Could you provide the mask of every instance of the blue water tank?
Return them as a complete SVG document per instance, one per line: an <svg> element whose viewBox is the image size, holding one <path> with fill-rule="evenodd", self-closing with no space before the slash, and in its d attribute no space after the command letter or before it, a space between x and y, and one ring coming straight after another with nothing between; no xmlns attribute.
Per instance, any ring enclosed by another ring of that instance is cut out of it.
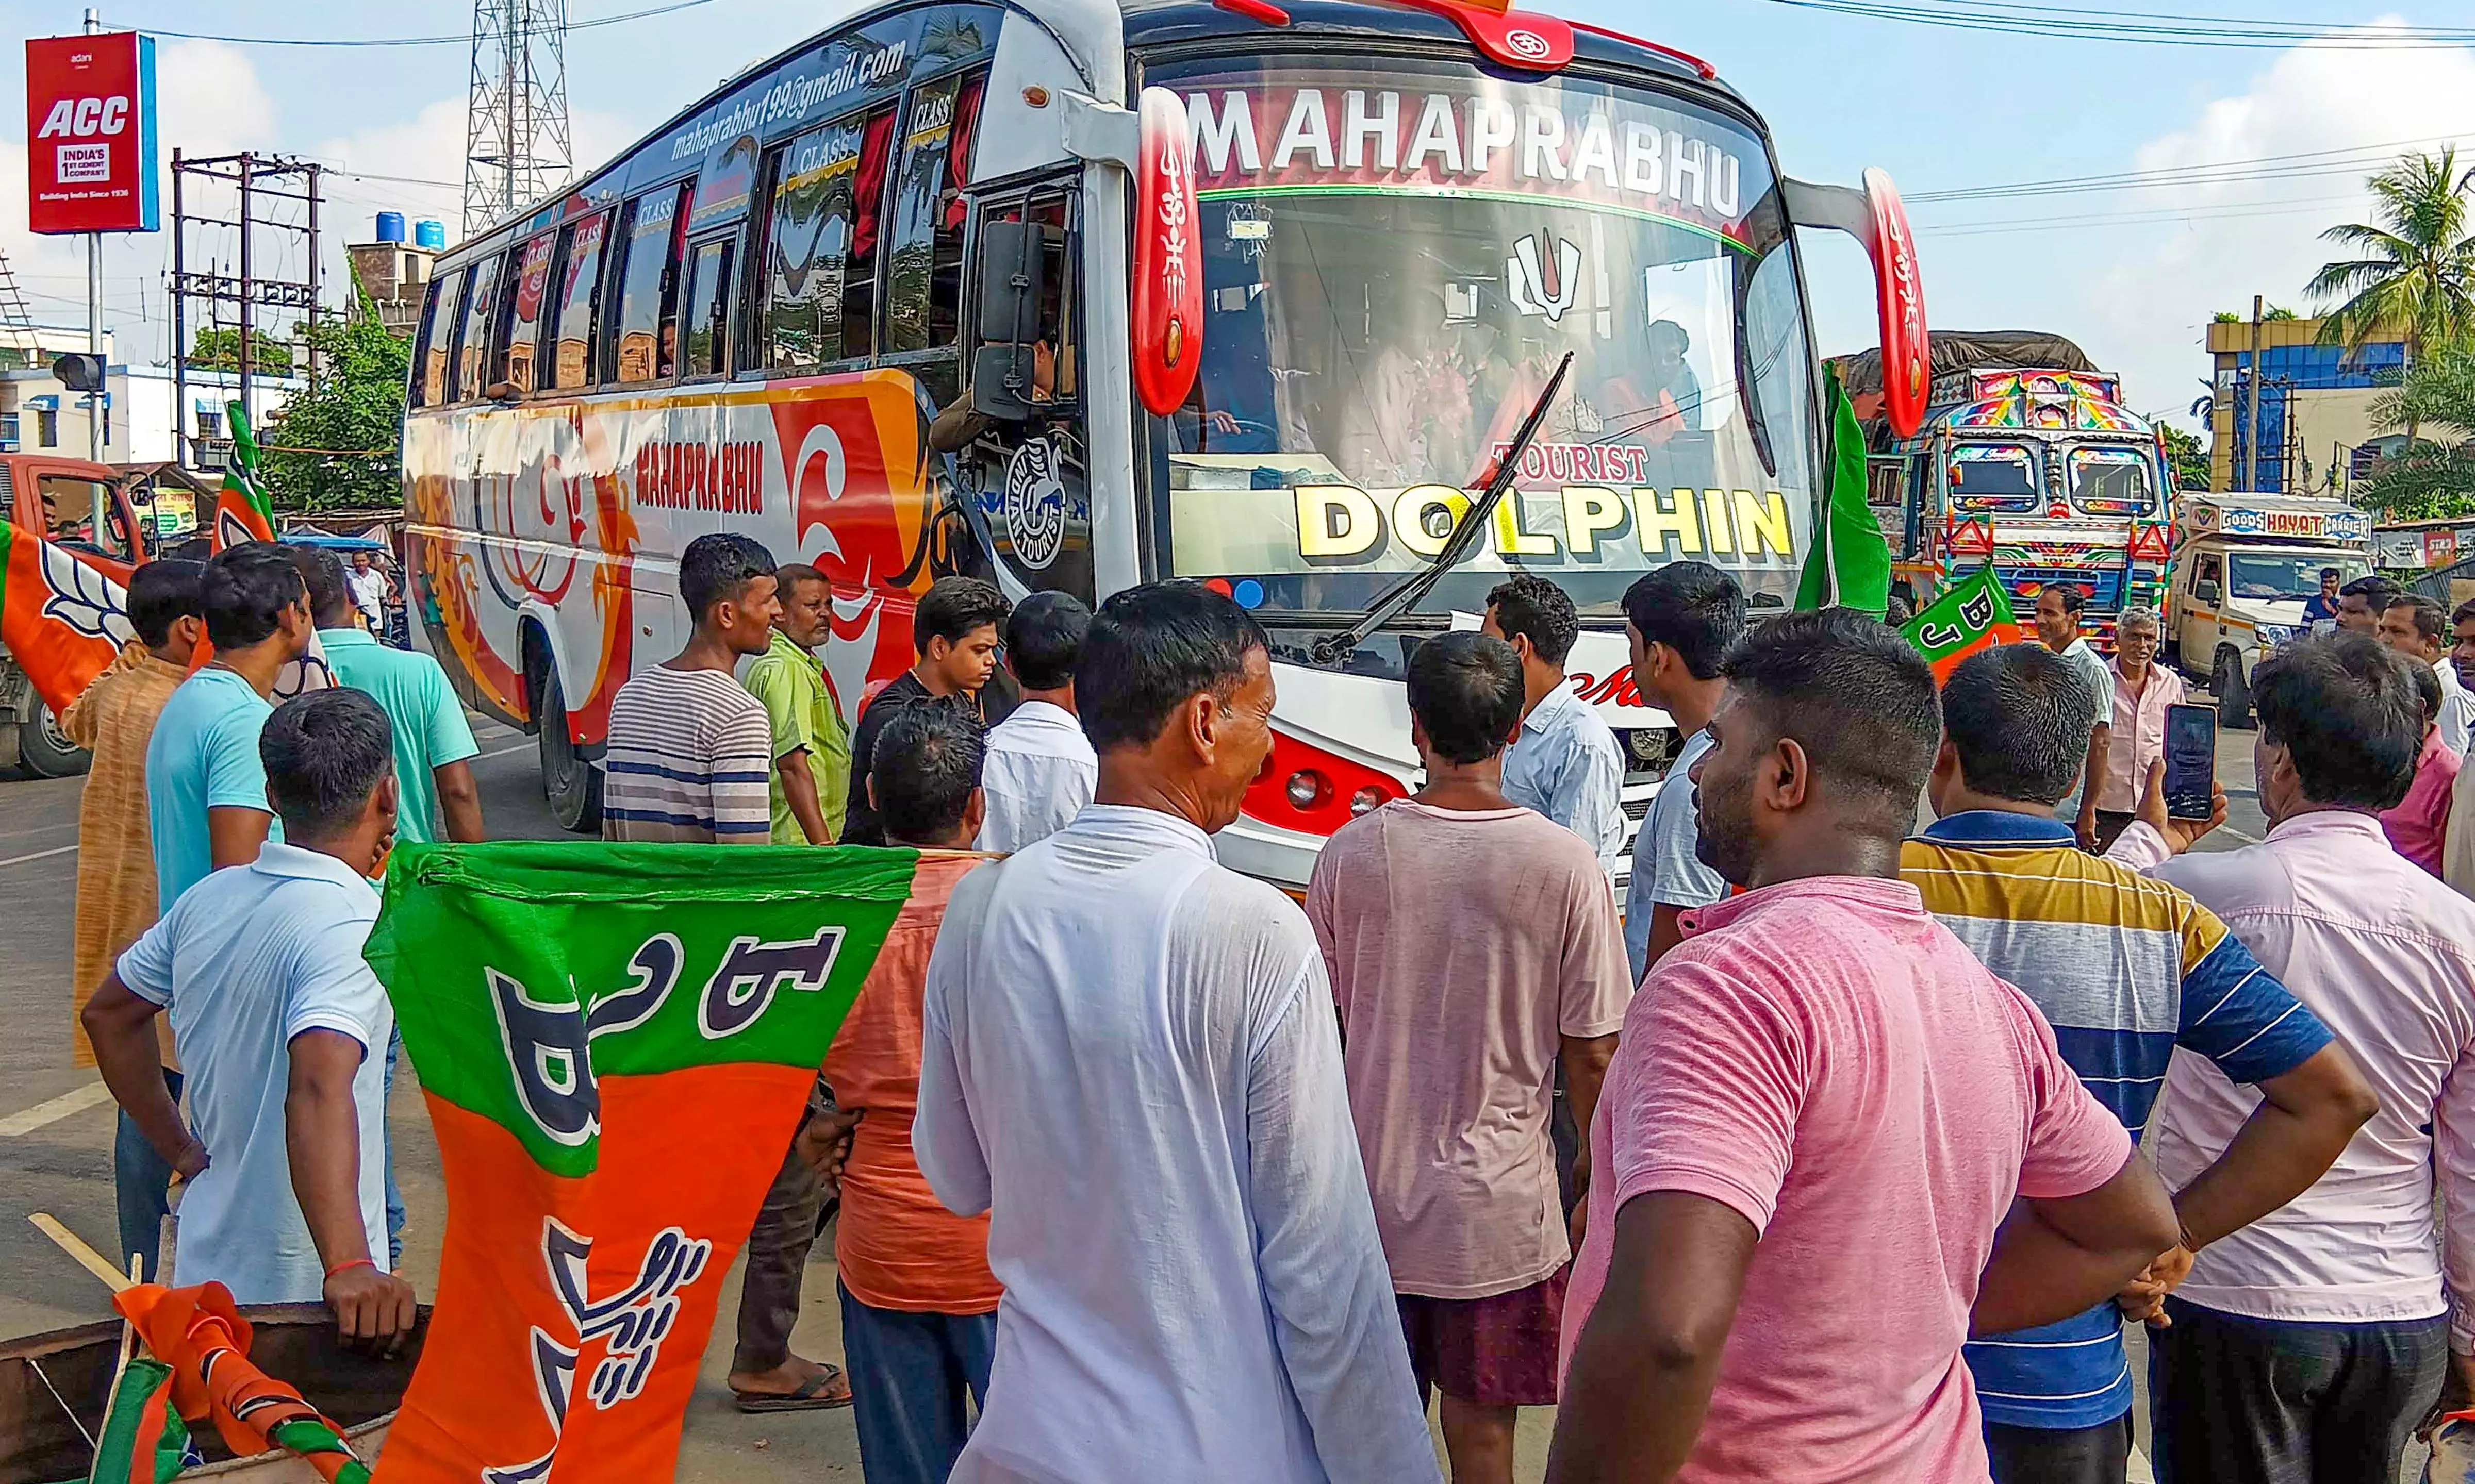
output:
<svg viewBox="0 0 2475 1484"><path fill-rule="evenodd" d="M443 221L435 220L421 220L414 225L414 241L416 246L429 250L443 252L448 244Z"/></svg>
<svg viewBox="0 0 2475 1484"><path fill-rule="evenodd" d="M404 243L406 239L406 225L404 215L396 211L380 211L376 219L376 233L378 241L383 243Z"/></svg>

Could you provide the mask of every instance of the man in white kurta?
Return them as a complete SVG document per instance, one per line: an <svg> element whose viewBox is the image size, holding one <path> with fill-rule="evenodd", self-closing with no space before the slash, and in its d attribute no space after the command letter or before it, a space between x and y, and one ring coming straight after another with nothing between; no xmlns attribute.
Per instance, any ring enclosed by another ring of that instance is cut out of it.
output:
<svg viewBox="0 0 2475 1484"><path fill-rule="evenodd" d="M952 1478L964 1484L1197 1479L1228 1484L1432 1484L1438 1479L1350 1121L1333 995L1308 919L1286 895L1217 865L1208 834L1180 805L1224 825L1250 772L1243 756L1198 765L1220 775L1187 789L1163 772L1196 698L1132 745L1085 686L1084 715L1101 750L1100 798L1064 830L968 877L953 896L927 977L916 1155L938 1199L959 1213L991 1212L990 1266L1005 1287L987 1406ZM1260 629L1234 604L1192 583L1133 589L1104 605L1077 678L1158 657L1141 643L1144 624L1217 629L1245 675L1191 731L1219 737L1267 722L1272 689Z"/></svg>

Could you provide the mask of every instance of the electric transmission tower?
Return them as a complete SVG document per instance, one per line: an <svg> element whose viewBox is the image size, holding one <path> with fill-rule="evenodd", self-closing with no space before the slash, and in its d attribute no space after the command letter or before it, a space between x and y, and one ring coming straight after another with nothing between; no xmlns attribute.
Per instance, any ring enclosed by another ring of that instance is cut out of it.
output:
<svg viewBox="0 0 2475 1484"><path fill-rule="evenodd" d="M568 27L566 0L475 0L462 226L468 236L565 183L574 171L563 52Z"/></svg>

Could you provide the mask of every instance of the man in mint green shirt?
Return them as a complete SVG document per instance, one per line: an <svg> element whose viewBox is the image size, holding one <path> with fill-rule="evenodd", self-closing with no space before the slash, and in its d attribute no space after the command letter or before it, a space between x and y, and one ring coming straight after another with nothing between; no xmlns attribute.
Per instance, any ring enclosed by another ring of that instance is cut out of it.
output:
<svg viewBox="0 0 2475 1484"><path fill-rule="evenodd" d="M776 570L782 613L768 650L749 664L743 683L768 711L775 764L771 785L772 821L770 839L772 844L828 844L840 839L845 827L851 769L849 739L813 649L825 640L830 613L830 589L821 573L804 564L787 564Z"/></svg>
<svg viewBox="0 0 2475 1484"><path fill-rule="evenodd" d="M486 839L478 791L469 763L478 750L460 702L436 660L426 654L390 648L361 626L340 558L331 549L296 547L327 660L339 684L371 694L392 723L399 799L397 840L407 844L447 840L477 842Z"/></svg>

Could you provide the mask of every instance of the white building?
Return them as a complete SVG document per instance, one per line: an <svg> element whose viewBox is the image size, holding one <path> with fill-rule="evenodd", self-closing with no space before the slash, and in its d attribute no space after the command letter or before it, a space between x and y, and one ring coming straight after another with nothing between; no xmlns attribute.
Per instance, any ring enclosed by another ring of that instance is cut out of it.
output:
<svg viewBox="0 0 2475 1484"><path fill-rule="evenodd" d="M177 462L208 474L222 470L231 446L226 405L236 398L238 377L234 372L188 367L184 374L187 405L184 416L176 413L176 372L169 364L133 366L111 362L111 335L107 330L108 393L104 411L106 438L102 461L111 464ZM51 371L55 356L87 350L86 331L81 327L37 326L31 329L0 328L0 452L42 451L79 458L90 457L90 398L63 387ZM251 377L249 406L252 427L261 427L306 383L296 376L258 374Z"/></svg>

